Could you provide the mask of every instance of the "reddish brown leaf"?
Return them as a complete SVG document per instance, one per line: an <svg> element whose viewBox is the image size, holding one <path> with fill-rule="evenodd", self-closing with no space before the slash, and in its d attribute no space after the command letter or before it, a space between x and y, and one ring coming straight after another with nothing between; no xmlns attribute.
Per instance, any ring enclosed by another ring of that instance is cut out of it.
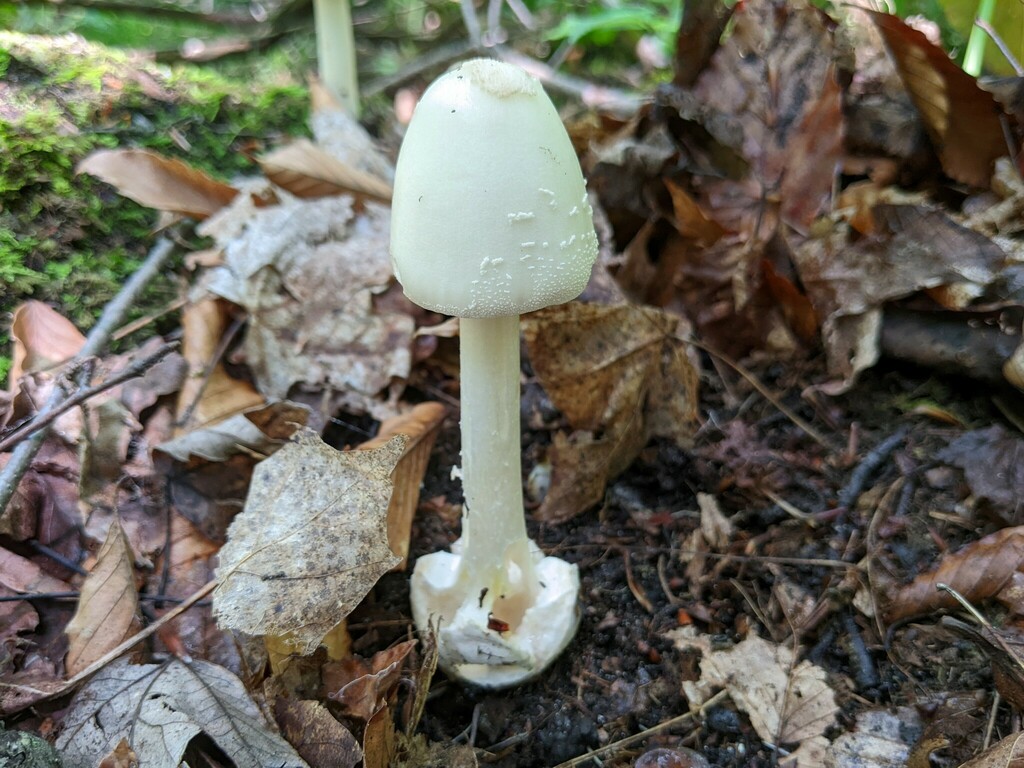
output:
<svg viewBox="0 0 1024 768"><path fill-rule="evenodd" d="M134 581L133 557L128 541L117 519L110 526L107 538L99 553L94 567L83 583L76 614L65 630L70 642L66 663L67 674L73 675L84 669L136 632L141 625L138 615L138 595Z"/></svg>
<svg viewBox="0 0 1024 768"><path fill-rule="evenodd" d="M987 189L990 183L995 160L1010 153L1000 117L1002 111L992 95L979 87L975 78L967 74L921 32L911 27L896 16L874 11L868 11L881 33L938 153L945 173L956 181Z"/></svg>
<svg viewBox="0 0 1024 768"><path fill-rule="evenodd" d="M328 697L339 703L346 715L368 722L385 706L400 678L403 663L418 641L409 640L377 653L368 662L355 656L340 661L327 663L323 669L324 687L328 692Z"/></svg>
<svg viewBox="0 0 1024 768"><path fill-rule="evenodd" d="M1015 613L1024 614L1024 605L1020 600L1020 589L1024 584L1024 575L1020 570L1024 561L1024 527L1018 526L1001 530L964 547L957 552L944 555L936 570L919 576L909 584L897 590L885 612L886 621L891 623L906 617L955 607L959 604L946 592L936 589L939 583L947 584L969 601L975 603L994 597L1008 603L1008 607Z"/></svg>
<svg viewBox="0 0 1024 768"><path fill-rule="evenodd" d="M215 180L179 160L166 158L148 150L99 150L82 160L76 169L78 173L88 173L115 187L120 193L146 207L201 219L205 219L232 201L239 191L233 187Z"/></svg>
<svg viewBox="0 0 1024 768"><path fill-rule="evenodd" d="M280 696L274 703L274 714L284 736L311 768L353 768L363 759L362 750L355 738L320 702L309 700L290 700Z"/></svg>
<svg viewBox="0 0 1024 768"><path fill-rule="evenodd" d="M98 768L137 768L139 764L137 755L132 749L127 738L123 737L114 749L105 757L100 762Z"/></svg>
<svg viewBox="0 0 1024 768"><path fill-rule="evenodd" d="M834 68L825 71L823 86L817 98L806 107L801 123L788 148L788 161L779 192L782 219L800 232L806 233L814 219L826 209L831 198L836 173L843 151L844 125L842 107L842 93L836 78Z"/></svg>

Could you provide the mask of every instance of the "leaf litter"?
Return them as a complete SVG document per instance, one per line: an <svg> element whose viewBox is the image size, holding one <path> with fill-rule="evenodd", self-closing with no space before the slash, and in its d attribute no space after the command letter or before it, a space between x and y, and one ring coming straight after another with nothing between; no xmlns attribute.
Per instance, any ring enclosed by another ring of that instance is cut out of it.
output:
<svg viewBox="0 0 1024 768"><path fill-rule="evenodd" d="M1020 700L1017 437L992 419L1014 424L1021 318L1019 219L1024 191L1004 141L1020 127L1011 101L1004 110L925 36L893 17L846 8L829 15L796 2L752 0L735 8L727 35L678 48L677 79L631 120L596 120L580 131L604 242L586 305L572 304L524 320L529 360L524 451L541 475L531 535L580 565L585 592L580 638L539 686L469 699L441 684L428 700L432 648L412 651L399 563L451 543L459 493L445 473L458 459L453 423L434 398L456 404L452 343L423 334L452 325L411 308L396 289L386 257L391 164L354 121L321 104L312 115L315 138L263 155L265 178L222 185L176 161L128 150L94 157L82 166L156 208L201 218L214 246L198 258L183 316L185 381L166 368L147 375L59 422L0 520L5 596L45 591L80 594L75 623L67 603L25 600L0 604L12 625L1 635L0 704L7 714L41 702L80 666L133 633L135 584L150 621L221 574L214 610L198 605L158 631L154 648L166 665L107 665L64 713L38 709L19 717L60 733L68 765L86 748L88 764L180 759L207 734L238 764L302 764L244 690L260 691L285 736L309 764L387 765L401 756L415 764L476 764L476 753L507 766L555 764L599 748L610 765L629 762L628 739L643 733L648 755L681 755L683 737L715 763L924 764L933 753L951 764L1007 764L1013 755L1006 708L990 708L994 688L1010 703ZM69 374L59 367L83 339L70 322L32 302L15 314L15 369L0 417L17 424ZM114 672L131 696L147 675L181 719L161 747L128 726L102 683ZM217 741L222 723L186 711L193 678L222 684L267 753L258 758ZM975 382L970 392L888 366L887 356L941 369L947 358ZM980 628L933 616L959 607L938 584L956 589L994 622ZM336 453L302 426L371 450ZM648 734L639 724L691 716L691 725ZM797 414L827 438L813 445L787 421ZM370 500L345 504L340 487L363 488ZM882 455L899 421L909 437ZM96 619L107 604L122 618L106 626ZM405 450L384 441L393 433L413 437ZM303 461L324 469L299 484ZM893 332L930 343L894 345Z"/></svg>

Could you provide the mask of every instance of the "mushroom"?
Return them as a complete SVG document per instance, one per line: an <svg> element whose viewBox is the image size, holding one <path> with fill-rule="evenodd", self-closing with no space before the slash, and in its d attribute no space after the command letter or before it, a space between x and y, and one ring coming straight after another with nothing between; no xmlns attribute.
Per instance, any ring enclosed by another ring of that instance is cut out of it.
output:
<svg viewBox="0 0 1024 768"><path fill-rule="evenodd" d="M575 565L544 555L526 534L521 475L519 314L576 298L586 285L599 247L584 181L575 152L557 112L537 80L515 66L479 58L454 67L429 87L416 109L401 148L396 171L392 211L391 255L395 273L409 299L423 307L460 318L462 476L465 498L461 536L451 550L419 557L411 581L412 614L421 633L438 619L439 664L449 675L487 688L514 685L539 673L572 639L578 623L579 575Z"/></svg>
<svg viewBox="0 0 1024 768"><path fill-rule="evenodd" d="M314 17L319 75L325 86L339 99L342 106L353 118L359 118L360 106L354 36L349 0L314 0Z"/></svg>

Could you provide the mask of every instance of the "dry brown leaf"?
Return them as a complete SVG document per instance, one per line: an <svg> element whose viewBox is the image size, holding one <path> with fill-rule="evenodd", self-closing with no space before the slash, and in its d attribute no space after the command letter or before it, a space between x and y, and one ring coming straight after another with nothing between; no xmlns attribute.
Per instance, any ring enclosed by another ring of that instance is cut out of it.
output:
<svg viewBox="0 0 1024 768"><path fill-rule="evenodd" d="M222 667L203 661L185 662L179 659L173 659L162 665L132 665L122 660L105 667L77 694L64 718L62 731L56 745L67 768L90 768L104 759L124 737L142 765L151 768L178 768L191 741L202 734L210 738L236 768L305 768L306 764L288 743L273 731L239 679Z"/></svg>
<svg viewBox="0 0 1024 768"><path fill-rule="evenodd" d="M680 318L653 308L628 305L605 306L571 303L543 309L524 318L523 326L530 359L541 385L572 426L583 431L569 438L556 435L550 457L553 466L551 487L537 515L541 520L566 521L600 499L608 480L625 469L650 437L665 437L686 445L696 419L697 376L679 336Z"/></svg>
<svg viewBox="0 0 1024 768"><path fill-rule="evenodd" d="M70 585L45 573L33 562L0 547L0 596L13 597L18 594L49 593L54 592L59 593L71 591ZM9 655L12 661L21 658L23 651L18 638L19 633L29 632L36 628L39 617L32 605L26 601L0 602L0 652Z"/></svg>
<svg viewBox="0 0 1024 768"><path fill-rule="evenodd" d="M397 751L397 735L392 713L389 706L384 706L367 722L364 734L363 745L364 761L363 768L390 768Z"/></svg>
<svg viewBox="0 0 1024 768"><path fill-rule="evenodd" d="M115 187L119 193L147 207L200 219L205 219L231 202L239 192L235 188L215 180L179 160L164 157L146 150L117 149L95 151L78 164L76 173L88 173Z"/></svg>
<svg viewBox="0 0 1024 768"><path fill-rule="evenodd" d="M217 357L223 336L229 325L229 309L227 303L210 297L205 297L186 305L181 314L183 337L181 353L188 366L189 374L179 392L177 410L178 434L187 431L195 426L209 426L230 416L264 404L265 400L248 382L232 378Z"/></svg>
<svg viewBox="0 0 1024 768"><path fill-rule="evenodd" d="M684 692L693 707L707 700L715 689L725 687L737 707L746 712L754 729L763 740L776 744L800 744L780 765L821 765L829 741L825 736L839 712L834 691L828 686L826 670L805 660L797 663L791 647L773 644L755 635L750 635L738 644L725 650L717 648L709 635L698 635L693 627L685 627L668 633L679 650L696 649L702 652L700 681L683 683Z"/></svg>
<svg viewBox="0 0 1024 768"><path fill-rule="evenodd" d="M38 301L27 301L14 309L10 333L13 344L12 364L8 378L10 390L14 395L18 381L24 374L46 370L75 356L85 343L85 338L72 323L47 305Z"/></svg>
<svg viewBox="0 0 1024 768"><path fill-rule="evenodd" d="M867 11L879 29L938 153L945 173L955 180L978 187L987 188L990 184L995 160L1008 154L1007 140L1000 117L1002 111L992 95L979 87L975 78L965 72L921 32L908 25L896 16L874 11Z"/></svg>
<svg viewBox="0 0 1024 768"><path fill-rule="evenodd" d="M390 701L402 676L402 666L406 658L416 645L417 641L409 640L377 653L368 661L355 656L327 664L323 666L324 685L328 698L338 702L343 714L367 722Z"/></svg>
<svg viewBox="0 0 1024 768"><path fill-rule="evenodd" d="M193 429L158 445L157 449L182 462L191 462L197 459L215 463L225 461L238 454L245 454L251 457L271 454L300 427L305 425L310 415L310 410L307 406L285 401L255 407L233 415L212 425Z"/></svg>
<svg viewBox="0 0 1024 768"><path fill-rule="evenodd" d="M1024 762L1024 734L1015 733L1003 739L984 752L963 763L959 768L1019 768Z"/></svg>
<svg viewBox="0 0 1024 768"><path fill-rule="evenodd" d="M349 166L309 140L300 139L287 146L263 156L258 161L265 174L273 183L300 198L315 198L341 194L360 196L382 203L389 203L392 195L391 185L378 177Z"/></svg>
<svg viewBox="0 0 1024 768"><path fill-rule="evenodd" d="M123 737L114 749L100 761L98 768L138 768L138 757L134 751L130 746L126 737Z"/></svg>
<svg viewBox="0 0 1024 768"><path fill-rule="evenodd" d="M672 201L675 226L680 235L702 247L706 247L714 244L725 234L725 230L714 219L710 218L700 206L686 191L683 187L666 177L663 182L670 194Z"/></svg>
<svg viewBox="0 0 1024 768"><path fill-rule="evenodd" d="M352 611L377 580L399 561L387 547L386 515L392 488L390 476L404 448L404 438L396 438L375 451L341 452L326 445L312 430L302 430L293 441L256 467L244 510L235 518L228 532L228 540L220 552L219 583L214 595L214 614L221 626L251 635L293 636L298 654L312 653L327 632Z"/></svg>
<svg viewBox="0 0 1024 768"><path fill-rule="evenodd" d="M936 570L919 576L895 592L884 612L886 623L892 623L908 616L930 613L940 609L954 608L959 604L945 591L938 590L936 585L942 583L951 587L973 604L993 597L1005 602L1012 612L1024 616L1024 605L1020 598L1024 584L1024 574L1020 570L1024 561L1024 525L1000 530L966 546L955 552L943 555Z"/></svg>
<svg viewBox="0 0 1024 768"><path fill-rule="evenodd" d="M274 703L274 715L284 736L311 768L354 768L363 758L361 747L349 730L333 717L324 705L317 701L309 700L290 700L280 696Z"/></svg>
<svg viewBox="0 0 1024 768"><path fill-rule="evenodd" d="M82 584L77 609L74 617L65 630L69 640L66 668L69 676L75 675L137 632L141 625L138 609L138 594L134 580L134 563L130 545L119 522L115 519L111 525L106 539L97 556L96 563Z"/></svg>
<svg viewBox="0 0 1024 768"><path fill-rule="evenodd" d="M394 487L388 510L388 540L391 551L402 559L394 570L404 570L406 566L412 523L419 501L421 486L431 452L447 412L445 405L435 402L417 404L410 411L382 422L377 436L359 446L359 450L367 450L380 447L396 435L404 435L407 439L406 447L392 475Z"/></svg>

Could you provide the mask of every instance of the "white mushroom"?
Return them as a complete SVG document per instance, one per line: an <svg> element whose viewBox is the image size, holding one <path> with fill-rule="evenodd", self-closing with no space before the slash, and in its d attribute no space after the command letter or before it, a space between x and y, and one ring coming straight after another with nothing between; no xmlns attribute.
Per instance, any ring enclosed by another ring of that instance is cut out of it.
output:
<svg viewBox="0 0 1024 768"><path fill-rule="evenodd" d="M440 621L440 664L450 675L486 687L512 686L538 673L562 651L574 635L578 621L579 576L576 566L543 554L527 536L522 495L519 408L519 314L574 299L587 284L598 246L580 166L561 120L538 82L519 68L481 58L458 65L432 84L418 105L401 148L394 185L391 249L395 273L409 298L421 306L460 318L462 467L465 501L461 539L447 552L420 557L412 577L411 596L415 623L423 632L432 618Z"/></svg>

